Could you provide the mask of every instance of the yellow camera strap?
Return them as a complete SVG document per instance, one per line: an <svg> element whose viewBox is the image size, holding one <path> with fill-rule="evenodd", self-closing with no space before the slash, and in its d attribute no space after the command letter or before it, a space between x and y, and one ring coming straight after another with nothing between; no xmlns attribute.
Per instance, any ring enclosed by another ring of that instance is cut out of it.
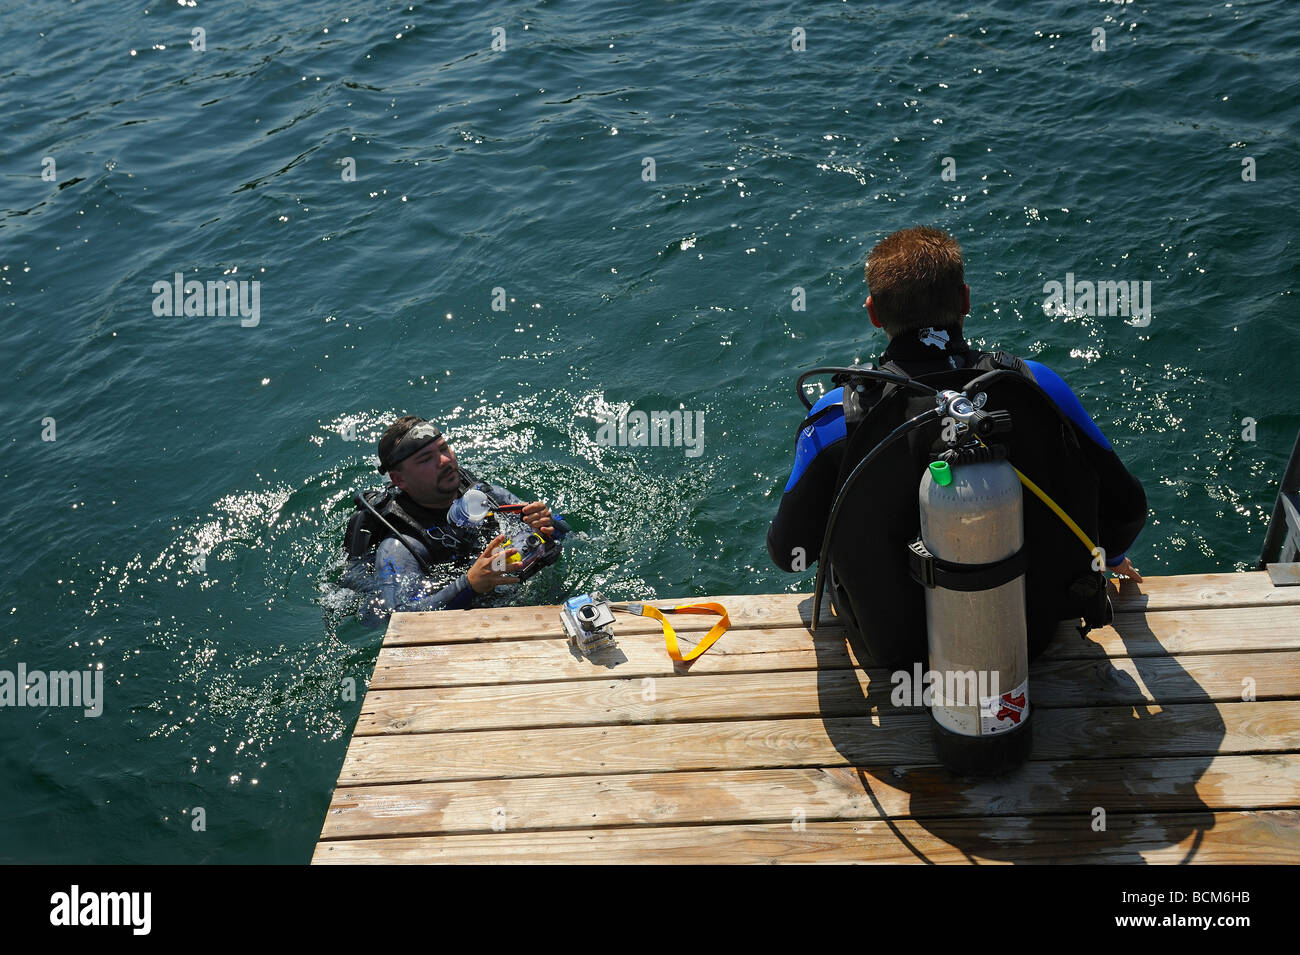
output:
<svg viewBox="0 0 1300 955"><path fill-rule="evenodd" d="M707 602L663 608L658 608L638 602L616 607L634 615L649 616L657 619L662 623L668 655L676 662L689 662L697 658L705 652L726 632L730 625L729 617L725 607L715 602ZM662 614L673 613L718 614L721 619L712 627L701 641L685 656L681 654L675 630Z"/></svg>

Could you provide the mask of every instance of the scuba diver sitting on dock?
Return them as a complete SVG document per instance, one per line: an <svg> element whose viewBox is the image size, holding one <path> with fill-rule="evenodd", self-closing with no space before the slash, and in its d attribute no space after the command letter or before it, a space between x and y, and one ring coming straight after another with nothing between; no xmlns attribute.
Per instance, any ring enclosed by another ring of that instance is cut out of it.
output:
<svg viewBox="0 0 1300 955"><path fill-rule="evenodd" d="M461 466L437 424L411 414L397 419L378 441L379 473L388 473L391 482L386 488L356 494L356 511L349 522L345 540L347 562L340 584L371 595L360 613L363 624L379 627L391 612L470 608L477 597L500 587L517 584L556 561L568 526L541 501L526 503L501 486L477 480ZM452 578L458 565L468 568Z"/></svg>
<svg viewBox="0 0 1300 955"><path fill-rule="evenodd" d="M969 561L957 566L912 547L921 521L918 487L930 462L948 453L1004 458L1037 485L1023 496L1023 564L1029 658L1044 650L1062 619L1083 617L1090 627L1109 622L1110 610L1102 566L1138 582L1142 579L1126 555L1148 515L1145 493L1062 378L1039 362L970 349L961 331L971 300L959 244L943 230L916 226L893 233L873 247L864 266L870 294L865 303L871 322L890 336L878 370L872 365L815 369L800 378L796 389L808 412L798 432L793 469L766 539L770 558L783 570L800 572L819 559L816 612L825 576L838 621L879 666L903 666L926 658L925 587L934 587L935 575L979 566ZM802 391L805 377L831 372L834 388L812 405ZM965 590L1000 586L994 563L979 568L986 577ZM949 410L965 400L960 439L940 434L957 428ZM918 574L908 548L929 564ZM979 419L982 432L967 428L967 418ZM1003 446L992 450L977 435Z"/></svg>

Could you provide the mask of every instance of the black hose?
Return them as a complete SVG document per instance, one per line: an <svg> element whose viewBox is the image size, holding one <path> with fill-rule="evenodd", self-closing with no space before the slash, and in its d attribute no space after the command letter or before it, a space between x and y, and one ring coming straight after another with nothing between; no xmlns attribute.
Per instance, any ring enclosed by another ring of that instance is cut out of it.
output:
<svg viewBox="0 0 1300 955"><path fill-rule="evenodd" d="M961 388L962 392L967 395L973 396L990 381L1007 376L1012 376L1023 381L1031 381L1015 371L1000 368L988 371L974 378Z"/></svg>
<svg viewBox="0 0 1300 955"><path fill-rule="evenodd" d="M799 399L806 409L811 410L812 406L804 393L803 384L806 379L817 374L838 374L842 373L874 378L912 388L927 394L937 394L938 390L931 386L907 377L860 366L846 367L827 366L814 368L800 375L797 380L796 389Z"/></svg>
<svg viewBox="0 0 1300 955"><path fill-rule="evenodd" d="M819 623L821 601L824 585L830 540L839 511L848 491L867 465L895 440L916 428L945 414L945 408L932 408L900 425L872 449L855 467L846 479L836 497L828 518L818 562L818 569L815 583L811 631L815 632Z"/></svg>
<svg viewBox="0 0 1300 955"><path fill-rule="evenodd" d="M426 576L433 576L433 571L429 564L413 549L402 534L391 524L371 505L362 492L358 491L354 495L354 501L365 508L408 549Z"/></svg>

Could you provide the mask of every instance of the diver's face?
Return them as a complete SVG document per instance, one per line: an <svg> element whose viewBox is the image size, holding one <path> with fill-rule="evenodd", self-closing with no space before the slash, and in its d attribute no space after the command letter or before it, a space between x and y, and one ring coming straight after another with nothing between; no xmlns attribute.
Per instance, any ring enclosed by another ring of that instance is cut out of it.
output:
<svg viewBox="0 0 1300 955"><path fill-rule="evenodd" d="M459 489L460 479L457 461L445 438L441 437L401 463L401 467L392 472L393 483L411 496L419 503L429 507L447 506L454 500Z"/></svg>

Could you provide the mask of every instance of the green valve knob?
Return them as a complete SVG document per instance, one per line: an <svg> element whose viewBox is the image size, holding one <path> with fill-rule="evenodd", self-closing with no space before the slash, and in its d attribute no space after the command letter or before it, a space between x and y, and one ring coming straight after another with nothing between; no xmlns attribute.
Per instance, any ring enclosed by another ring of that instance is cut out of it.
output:
<svg viewBox="0 0 1300 955"><path fill-rule="evenodd" d="M948 486L952 480L952 472L947 462L943 461L938 461L930 463L929 467L932 478L934 482L941 486Z"/></svg>

